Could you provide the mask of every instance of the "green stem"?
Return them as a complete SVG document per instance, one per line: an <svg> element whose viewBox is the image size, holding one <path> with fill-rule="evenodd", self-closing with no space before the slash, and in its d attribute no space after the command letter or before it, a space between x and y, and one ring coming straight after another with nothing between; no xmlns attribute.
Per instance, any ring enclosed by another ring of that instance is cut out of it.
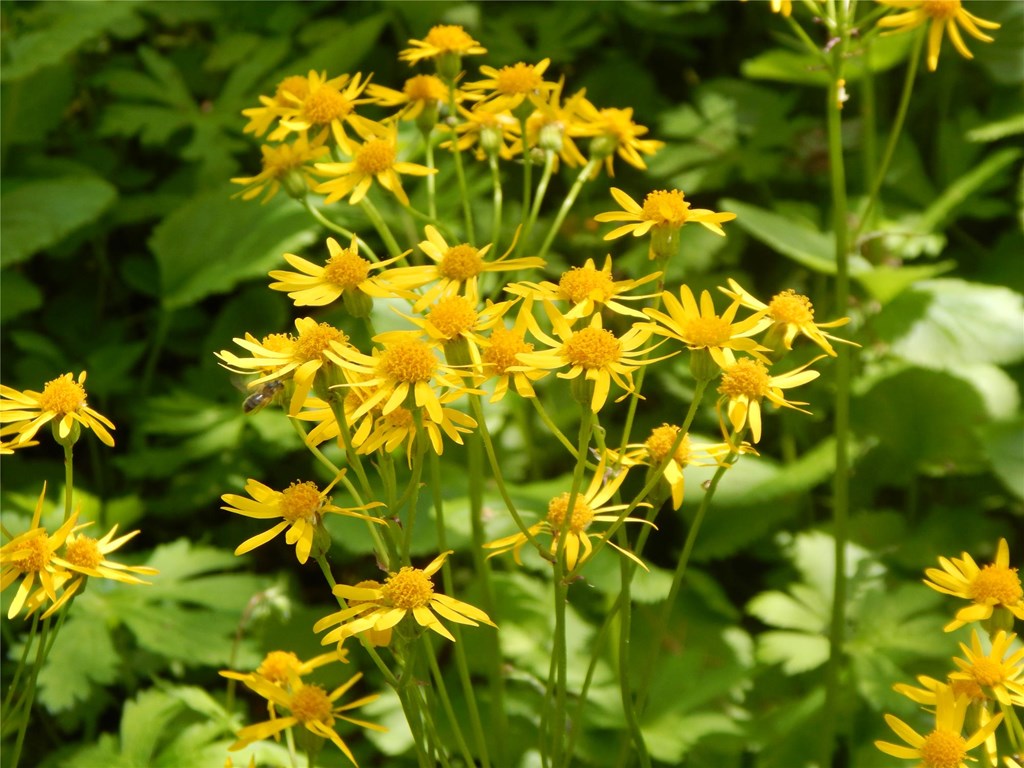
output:
<svg viewBox="0 0 1024 768"><path fill-rule="evenodd" d="M455 161L455 169L461 195L462 205L465 223L467 240L471 243L475 243L475 234L472 210L466 181L462 158L462 152L458 145L459 137L452 124L450 142ZM449 101L451 116L458 115L457 103L455 92L455 81L449 81Z"/></svg>
<svg viewBox="0 0 1024 768"><path fill-rule="evenodd" d="M531 396L530 400L541 419L550 431L569 452L573 459L577 459L576 446L568 439L551 418L542 404L539 398Z"/></svg>
<svg viewBox="0 0 1024 768"><path fill-rule="evenodd" d="M532 169L533 165L527 141L527 119L525 115L520 118L520 127L522 139L523 183L523 200L521 216L521 225L523 229L523 238L520 242L524 242L529 232L529 216L531 208L532 180Z"/></svg>
<svg viewBox="0 0 1024 768"><path fill-rule="evenodd" d="M430 173L426 177L428 208L428 216L432 219L437 219L436 192L436 173ZM434 145L431 139L431 131L426 129L423 133L425 145L426 166L431 169L435 169L436 167L434 152Z"/></svg>
<svg viewBox="0 0 1024 768"><path fill-rule="evenodd" d="M589 178L592 171L599 166L601 161L596 159L590 159L580 172L562 203L537 255L542 258L546 255L567 214L574 204L584 184Z"/></svg>
<svg viewBox="0 0 1024 768"><path fill-rule="evenodd" d="M416 408L414 415L417 436L414 462L409 484L398 503L399 508L407 505L408 513L404 522L402 546L402 563L407 565L410 561L410 554L412 537L418 510L420 479L423 467L427 441L422 431L422 413Z"/></svg>
<svg viewBox="0 0 1024 768"><path fill-rule="evenodd" d="M397 257L401 255L402 251L390 229L385 221L379 211L367 195L363 197L359 204L367 215L373 225L380 235L385 244L388 252L391 257Z"/></svg>
<svg viewBox="0 0 1024 768"><path fill-rule="evenodd" d="M457 746L462 753L468 767L476 764L463 734L449 697L442 673L438 665L434 649L428 636L424 635L420 637L427 650L427 656L431 672L435 682L435 689L440 697L441 703L452 729Z"/></svg>
<svg viewBox="0 0 1024 768"><path fill-rule="evenodd" d="M499 239L501 233L502 217L503 195L497 154L491 154L488 158L492 178L493 194L493 210L492 233L491 238L492 246L497 252Z"/></svg>
<svg viewBox="0 0 1024 768"><path fill-rule="evenodd" d="M350 241L355 239L358 247L361 254L365 254L371 260L375 262L380 260L364 239L358 237L354 232L332 221L325 216L316 208L312 204L308 198L302 198L301 203L310 215L324 227L345 237Z"/></svg>
<svg viewBox="0 0 1024 768"><path fill-rule="evenodd" d="M65 498L63 523L71 517L73 505L73 446L69 443L64 445L65 483Z"/></svg>
<svg viewBox="0 0 1024 768"><path fill-rule="evenodd" d="M621 702L623 706L628 733L642 768L650 768L651 763L638 717L641 708L634 705L630 682L631 652L631 621L632 617L631 582L636 568L631 568L632 562L624 558L620 558L620 589L619 656L618 672Z"/></svg>
<svg viewBox="0 0 1024 768"><path fill-rule="evenodd" d="M545 197L552 174L557 155L553 150L545 150L545 160L541 176L533 202L529 217L524 228L520 242L522 248L526 248L530 235L537 220L541 206Z"/></svg>
<svg viewBox="0 0 1024 768"><path fill-rule="evenodd" d="M38 675L42 668L45 658L45 652L50 626L50 620L46 618L43 622L43 627L38 640L36 657L23 701L19 703L19 716L20 720L16 740L10 760L11 768L17 768L20 758L34 701L37 685Z"/></svg>

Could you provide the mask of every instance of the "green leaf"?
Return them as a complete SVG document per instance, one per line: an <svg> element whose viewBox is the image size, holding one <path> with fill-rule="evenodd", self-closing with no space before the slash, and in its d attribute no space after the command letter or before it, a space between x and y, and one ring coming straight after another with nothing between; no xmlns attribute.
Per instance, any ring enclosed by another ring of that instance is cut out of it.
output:
<svg viewBox="0 0 1024 768"><path fill-rule="evenodd" d="M880 339L890 345L890 352L903 359L924 367L953 370L971 363L1011 364L1024 359L1024 335L1019 331L1024 325L1024 297L1004 287L978 284L952 278L941 278L921 282L903 293L885 307L876 319L876 330Z"/></svg>
<svg viewBox="0 0 1024 768"><path fill-rule="evenodd" d="M747 78L825 87L831 82L830 75L821 55L813 55L807 52L776 48L744 61L741 66L742 73ZM912 44L910 34L890 37L875 37L871 42L870 57L870 71L874 73L884 72L905 60ZM848 59L844 74L849 84L863 77L866 69L864 52L855 50L853 55Z"/></svg>
<svg viewBox="0 0 1024 768"><path fill-rule="evenodd" d="M971 142L982 143L988 143L1000 140L1007 137L1024 134L1024 113L1019 113L1009 117L989 122L969 130L966 135L966 139Z"/></svg>
<svg viewBox="0 0 1024 768"><path fill-rule="evenodd" d="M772 591L760 594L750 601L746 610L768 625L788 629L816 632L821 629L823 620L827 618L827 613L822 614L821 605L811 606L785 593Z"/></svg>
<svg viewBox="0 0 1024 768"><path fill-rule="evenodd" d="M767 664L781 664L784 672L791 675L815 669L827 661L829 654L829 641L824 635L811 635L799 632L769 631L759 636L757 644L757 656L760 661Z"/></svg>
<svg viewBox="0 0 1024 768"><path fill-rule="evenodd" d="M834 242L829 236L784 216L734 199L725 199L720 202L724 209L737 213L737 218L734 223L742 228L755 238L782 254L811 270L825 274L835 274Z"/></svg>
<svg viewBox="0 0 1024 768"><path fill-rule="evenodd" d="M127 701L124 706L120 731L122 755L132 764L141 766L150 765L159 741L165 737L165 732L175 716L183 707L183 703L157 689L150 689L140 692L135 699Z"/></svg>
<svg viewBox="0 0 1024 768"><path fill-rule="evenodd" d="M856 274L855 278L880 304L885 305L915 283L936 277L957 267L956 261L949 260L932 264L892 267L881 265L873 267L871 270Z"/></svg>
<svg viewBox="0 0 1024 768"><path fill-rule="evenodd" d="M1024 419L1018 417L1012 421L985 425L980 432L982 445L990 461L993 471L1007 489L1019 499L1024 500Z"/></svg>
<svg viewBox="0 0 1024 768"><path fill-rule="evenodd" d="M38 700L50 713L57 713L71 709L76 704L87 700L94 685L103 686L111 684L117 677L120 661L102 614L88 610L96 604L88 593L76 599L72 614L66 619L39 676Z"/></svg>
<svg viewBox="0 0 1024 768"><path fill-rule="evenodd" d="M38 308L42 305L42 294L38 287L25 275L21 272L13 270L5 270L0 273L0 322L5 322Z"/></svg>
<svg viewBox="0 0 1024 768"><path fill-rule="evenodd" d="M993 154L954 181L922 214L920 227L925 231L930 232L944 228L954 210L969 199L984 185L1015 162L1022 154L1021 150L1014 148L1005 148Z"/></svg>
<svg viewBox="0 0 1024 768"><path fill-rule="evenodd" d="M98 176L81 175L44 180L6 181L6 191L0 197L3 216L0 220L0 238L3 242L1 263L5 267L24 261L38 251L56 244L76 229L95 220L113 203L117 196L116 188Z"/></svg>
<svg viewBox="0 0 1024 768"><path fill-rule="evenodd" d="M149 243L160 269L163 301L166 308L178 308L191 305L210 295L227 292L243 280L265 275L268 270L283 263L284 252L300 250L314 241L319 228L295 202L283 195L265 205L230 199L236 189L224 187L200 195L173 212L157 226Z"/></svg>

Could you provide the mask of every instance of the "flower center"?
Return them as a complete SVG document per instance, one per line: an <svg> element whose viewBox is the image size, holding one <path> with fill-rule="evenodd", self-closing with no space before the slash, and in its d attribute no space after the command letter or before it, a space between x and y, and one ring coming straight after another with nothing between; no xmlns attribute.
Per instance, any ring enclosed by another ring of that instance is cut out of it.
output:
<svg viewBox="0 0 1024 768"><path fill-rule="evenodd" d="M802 325L812 323L814 318L813 306L810 300L805 296L797 293L790 288L772 297L769 306L769 313L773 320L782 324Z"/></svg>
<svg viewBox="0 0 1024 768"><path fill-rule="evenodd" d="M362 173L369 175L377 175L390 169L394 164L396 157L395 150L391 142L385 139L372 139L365 143L356 151L355 164Z"/></svg>
<svg viewBox="0 0 1024 768"><path fill-rule="evenodd" d="M731 325L725 320L715 315L708 317L694 317L683 323L684 336L689 346L698 348L719 346L731 339Z"/></svg>
<svg viewBox="0 0 1024 768"><path fill-rule="evenodd" d="M300 519L311 521L315 520L324 501L317 488L313 482L295 482L282 492L279 507L282 517L286 520L293 523Z"/></svg>
<svg viewBox="0 0 1024 768"><path fill-rule="evenodd" d="M402 91L410 101L444 101L447 97L447 88L438 77L431 75L418 75L406 80Z"/></svg>
<svg viewBox="0 0 1024 768"><path fill-rule="evenodd" d="M523 352L531 352L535 346L531 343L525 342L523 334L499 327L494 330L489 338L490 344L483 352L482 358L485 363L493 366L499 375L504 375L509 366L519 365L516 355Z"/></svg>
<svg viewBox="0 0 1024 768"><path fill-rule="evenodd" d="M949 681L949 685L953 691L955 697L967 696L973 700L985 700L987 697L977 682L973 680L954 679Z"/></svg>
<svg viewBox="0 0 1024 768"><path fill-rule="evenodd" d="M581 494L577 494L569 521L569 532L578 535L587 529L593 520L594 513ZM556 532L562 529L568 508L570 493L566 492L550 501L546 520Z"/></svg>
<svg viewBox="0 0 1024 768"><path fill-rule="evenodd" d="M408 429L412 427L414 423L414 419L413 412L405 407L400 406L384 417L385 422L390 429Z"/></svg>
<svg viewBox="0 0 1024 768"><path fill-rule="evenodd" d="M292 354L295 359L304 362L316 359L323 360L323 352L329 348L334 341L344 344L348 341L348 336L338 329L326 323L320 323L301 332L299 336L295 341Z"/></svg>
<svg viewBox="0 0 1024 768"><path fill-rule="evenodd" d="M296 152L293 146L285 144L276 147L264 146L262 150L262 166L265 171L271 171L275 177L280 176L289 170L302 166L310 156L301 152Z"/></svg>
<svg viewBox="0 0 1024 768"><path fill-rule="evenodd" d="M19 547L20 554L13 558L11 562L14 567L23 573L42 571L49 561L48 537L45 531L41 529L25 540Z"/></svg>
<svg viewBox="0 0 1024 768"><path fill-rule="evenodd" d="M597 122L600 126L603 135L613 137L621 144L626 144L634 137L643 131L638 130L638 126L632 121L632 110L626 110L614 108L605 108L600 110Z"/></svg>
<svg viewBox="0 0 1024 768"><path fill-rule="evenodd" d="M660 463L669 453L678 435L679 426L664 424L652 430L652 431L645 443L649 456L653 462ZM674 460L681 466L685 466L689 460L690 450L690 438L687 433L682 439L673 456Z"/></svg>
<svg viewBox="0 0 1024 768"><path fill-rule="evenodd" d="M934 19L941 20L947 20L957 15L961 8L961 0L924 0L922 7L923 11Z"/></svg>
<svg viewBox="0 0 1024 768"><path fill-rule="evenodd" d="M75 412L86 405L86 394L83 386L72 378L71 374L66 374L46 384L39 398L39 404L42 411L52 412L62 415Z"/></svg>
<svg viewBox="0 0 1024 768"><path fill-rule="evenodd" d="M919 749L925 768L959 768L966 756L965 741L960 735L951 731L937 729L927 736Z"/></svg>
<svg viewBox="0 0 1024 768"><path fill-rule="evenodd" d="M344 289L355 287L366 280L371 266L370 262L356 254L351 248L346 248L330 257L325 266L323 276L324 280L336 284Z"/></svg>
<svg viewBox="0 0 1024 768"><path fill-rule="evenodd" d="M1001 664L987 657L983 657L975 660L970 670L973 677L980 686L989 687L993 687L1004 682L1006 678L1003 668Z"/></svg>
<svg viewBox="0 0 1024 768"><path fill-rule="evenodd" d="M263 337L261 344L264 348L271 352L291 354L295 347L295 339L292 335L284 333L274 333Z"/></svg>
<svg viewBox="0 0 1024 768"><path fill-rule="evenodd" d="M723 372L721 383L718 389L719 392L732 398L745 397L752 401L760 402L769 390L769 377L767 369L761 362L748 358L742 358Z"/></svg>
<svg viewBox="0 0 1024 768"><path fill-rule="evenodd" d="M303 104L304 115L312 123L318 125L326 125L335 120L344 118L352 109L352 104L340 91L332 86L324 85L310 93L306 98Z"/></svg>
<svg viewBox="0 0 1024 768"><path fill-rule="evenodd" d="M386 348L381 356L379 370L386 378L396 381L410 383L429 381L438 365L438 359L426 343L414 339L395 343Z"/></svg>
<svg viewBox="0 0 1024 768"><path fill-rule="evenodd" d="M619 359L621 355L621 343L611 331L601 328L587 327L574 333L564 345L563 352L568 361L573 364L589 369L601 368Z"/></svg>
<svg viewBox="0 0 1024 768"><path fill-rule="evenodd" d="M102 563L103 555L100 551L96 540L87 536L79 536L73 541L69 541L66 545L63 559L74 565L89 569L94 569Z"/></svg>
<svg viewBox="0 0 1024 768"><path fill-rule="evenodd" d="M590 266L583 267L575 267L562 274L559 283L559 290L573 303L579 303L588 298L604 301L614 296L615 292L611 271L598 270Z"/></svg>
<svg viewBox="0 0 1024 768"><path fill-rule="evenodd" d="M645 220L653 221L660 225L665 225L678 228L685 224L688 219L690 204L685 201L683 192L674 189L670 191L660 190L649 193L644 200L642 216Z"/></svg>
<svg viewBox="0 0 1024 768"><path fill-rule="evenodd" d="M477 320L477 314L471 301L465 297L456 295L439 300L426 317L448 341L456 338L473 327Z"/></svg>
<svg viewBox="0 0 1024 768"><path fill-rule="evenodd" d="M390 575L382 588L386 600L394 607L406 610L411 610L425 606L429 603L434 594L432 581L422 570L408 566L404 566L396 573Z"/></svg>
<svg viewBox="0 0 1024 768"><path fill-rule="evenodd" d="M438 267L441 274L450 280L463 281L478 275L483 270L483 262L479 254L479 250L471 245L467 244L460 244L449 249L443 256Z"/></svg>
<svg viewBox="0 0 1024 768"><path fill-rule="evenodd" d="M293 694L289 703L289 708L294 716L302 723L312 722L333 723L332 708L332 703L324 689L316 685L303 685Z"/></svg>
<svg viewBox="0 0 1024 768"><path fill-rule="evenodd" d="M298 657L293 652L279 651L272 651L267 654L257 669L256 673L271 682L281 685L288 681L291 672L298 672L300 665Z"/></svg>
<svg viewBox="0 0 1024 768"><path fill-rule="evenodd" d="M984 567L975 577L969 587L968 592L971 598L978 603L1013 605L1021 601L1024 591L1016 568L1009 568L991 564Z"/></svg>
<svg viewBox="0 0 1024 768"><path fill-rule="evenodd" d="M287 93L301 101L306 99L309 94L309 83L307 78L299 75L295 75L286 78L279 83L275 92L275 100L279 105L286 106L290 106L291 102L286 96Z"/></svg>
<svg viewBox="0 0 1024 768"><path fill-rule="evenodd" d="M423 41L442 51L460 51L473 46L474 42L473 38L467 34L461 26L455 25L438 25L431 28Z"/></svg>
<svg viewBox="0 0 1024 768"><path fill-rule="evenodd" d="M495 89L505 95L527 94L539 88L542 83L542 78L531 65L521 62L513 65L502 67L495 78Z"/></svg>

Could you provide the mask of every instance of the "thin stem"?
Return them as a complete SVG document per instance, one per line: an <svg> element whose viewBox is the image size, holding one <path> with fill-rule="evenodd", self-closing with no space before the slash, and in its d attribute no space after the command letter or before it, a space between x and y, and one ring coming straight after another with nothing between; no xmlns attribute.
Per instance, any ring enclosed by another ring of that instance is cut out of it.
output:
<svg viewBox="0 0 1024 768"><path fill-rule="evenodd" d="M634 705L630 684L631 632L632 607L631 598L631 583L635 569L630 567L631 561L625 558L620 558L620 584L619 660L618 673L621 698L628 732L641 766L649 768L651 764L638 717L641 708Z"/></svg>
<svg viewBox="0 0 1024 768"><path fill-rule="evenodd" d="M601 161L597 159L591 159L580 171L562 204L547 234L537 255L542 258L545 256L562 224L566 216L574 204L584 183L589 179L591 172L599 166Z"/></svg>
<svg viewBox="0 0 1024 768"><path fill-rule="evenodd" d="M50 620L43 620L43 627L39 636L36 657L23 701L19 706L19 715L20 719L18 732L10 761L11 768L17 768L26 735L37 686L38 675L42 668L45 658L45 654L50 626Z"/></svg>
<svg viewBox="0 0 1024 768"><path fill-rule="evenodd" d="M534 198L531 211L522 234L521 242L523 249L527 246L530 235L538 217L541 206L546 195L547 190L553 171L557 155L553 150L545 150L545 160L541 177L538 182L536 194Z"/></svg>
<svg viewBox="0 0 1024 768"><path fill-rule="evenodd" d="M530 227L530 218L532 186L532 160L527 142L528 135L527 128L527 118L525 114L520 118L520 127L522 139L523 183L523 199L521 217L521 225L523 229L523 243L528 235Z"/></svg>
<svg viewBox="0 0 1024 768"><path fill-rule="evenodd" d="M531 397L530 400L541 419L550 431L569 452L574 459L577 459L576 446L568 439L551 418L538 397Z"/></svg>
<svg viewBox="0 0 1024 768"><path fill-rule="evenodd" d="M436 192L436 173L431 173L426 176L428 211L428 216L432 219L437 219ZM434 152L434 145L431 139L431 130L423 130L423 134L425 145L425 155L427 168L434 169L436 168Z"/></svg>
<svg viewBox="0 0 1024 768"><path fill-rule="evenodd" d="M451 129L451 138L450 142L455 161L455 168L461 196L467 239L471 243L475 242L475 234L472 210L465 175L462 159L462 152L459 146L459 138L453 123ZM449 82L449 104L452 117L458 114L455 84L454 80Z"/></svg>
<svg viewBox="0 0 1024 768"><path fill-rule="evenodd" d="M493 216L491 241L495 250L498 250L498 242L500 237L502 221L503 199L503 194L497 155L493 153L488 156L488 161L491 172L493 191Z"/></svg>
<svg viewBox="0 0 1024 768"><path fill-rule="evenodd" d="M443 708L451 726L456 743L468 767L476 764L463 734L449 697L442 673L437 662L435 651L429 637L424 635L420 637L427 650L427 657L431 672L435 682L435 689L438 693Z"/></svg>
<svg viewBox="0 0 1024 768"><path fill-rule="evenodd" d="M367 242L350 230L332 221L325 216L316 208L312 204L308 198L302 198L301 203L311 216L323 226L328 229L342 235L351 241L355 239L360 252L368 256L370 260L376 262L380 260Z"/></svg>
<svg viewBox="0 0 1024 768"><path fill-rule="evenodd" d="M63 522L66 522L71 517L73 505L73 445L69 443L64 445L65 483L64 513Z"/></svg>
<svg viewBox="0 0 1024 768"><path fill-rule="evenodd" d="M380 235L385 244L388 252L391 257L397 257L401 255L402 251L390 229L377 208L372 202L368 195L363 197L359 204L367 215L373 225Z"/></svg>

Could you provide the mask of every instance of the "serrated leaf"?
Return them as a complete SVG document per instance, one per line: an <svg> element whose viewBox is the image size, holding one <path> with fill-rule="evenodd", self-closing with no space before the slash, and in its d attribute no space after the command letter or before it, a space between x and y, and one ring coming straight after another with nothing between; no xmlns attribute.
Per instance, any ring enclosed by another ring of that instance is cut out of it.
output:
<svg viewBox="0 0 1024 768"><path fill-rule="evenodd" d="M175 716L183 707L182 702L157 689L148 689L138 694L135 699L127 701L124 706L120 729L121 753L130 764L142 766L150 765L157 750L157 744L165 738L165 731Z"/></svg>
<svg viewBox="0 0 1024 768"><path fill-rule="evenodd" d="M829 654L829 641L824 635L810 635L798 632L770 631L759 636L757 644L757 658L765 664L781 664L784 672L791 675L815 669L827 661Z"/></svg>
<svg viewBox="0 0 1024 768"><path fill-rule="evenodd" d="M96 219L113 203L117 196L117 188L98 176L81 175L45 180L29 180L19 183L7 180L7 191L0 195L0 207L4 211L0 222L0 237L3 243L1 263L5 267L24 261L35 253L59 242L70 233Z"/></svg>
<svg viewBox="0 0 1024 768"><path fill-rule="evenodd" d="M767 625L788 629L814 632L822 629L822 617L821 613L786 593L774 591L760 594L751 600L746 610Z"/></svg>
<svg viewBox="0 0 1024 768"><path fill-rule="evenodd" d="M300 250L314 241L318 228L294 201L283 195L265 205L230 198L237 189L223 187L201 194L173 212L156 227L149 243L160 269L162 301L167 309L188 306L210 295L226 292L243 280L265 275L268 270L281 264L284 252Z"/></svg>
<svg viewBox="0 0 1024 768"><path fill-rule="evenodd" d="M176 660L188 665L220 666L230 664L232 656L229 638L237 627L238 616L199 609L191 610L172 604L156 605L138 604L121 617L125 625L133 634L140 647L165 658Z"/></svg>
<svg viewBox="0 0 1024 768"><path fill-rule="evenodd" d="M66 619L38 678L38 700L51 713L66 711L89 697L93 685L108 685L116 679L120 660L102 615L86 610L91 601L84 595L76 600L75 611Z"/></svg>

